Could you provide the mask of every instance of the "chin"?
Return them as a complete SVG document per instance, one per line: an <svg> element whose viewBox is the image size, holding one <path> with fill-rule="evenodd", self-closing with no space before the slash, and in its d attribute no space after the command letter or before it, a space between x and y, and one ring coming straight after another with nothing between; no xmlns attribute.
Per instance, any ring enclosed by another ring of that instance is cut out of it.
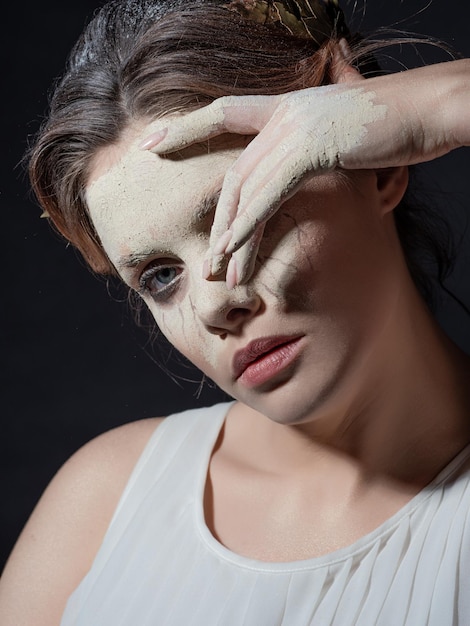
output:
<svg viewBox="0 0 470 626"><path fill-rule="evenodd" d="M268 390L251 390L233 395L238 400L252 409L277 423L291 426L323 421L333 414L339 412L339 407L343 404L340 398L344 395L339 391L342 386L338 380L322 381L322 384L313 385L310 379L309 384L292 378Z"/></svg>

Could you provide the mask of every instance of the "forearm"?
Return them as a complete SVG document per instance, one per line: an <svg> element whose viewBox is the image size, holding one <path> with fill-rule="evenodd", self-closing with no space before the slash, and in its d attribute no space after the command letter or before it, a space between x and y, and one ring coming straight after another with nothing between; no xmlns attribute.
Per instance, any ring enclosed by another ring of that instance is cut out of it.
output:
<svg viewBox="0 0 470 626"><path fill-rule="evenodd" d="M368 80L368 87L376 90L379 102L392 103L402 121L403 132L409 130L410 144L410 159L407 163L405 153L402 155L403 161L398 164L411 164L440 156L457 148L470 145L470 58L454 61L445 62Z"/></svg>
<svg viewBox="0 0 470 626"><path fill-rule="evenodd" d="M464 59L457 61L443 64L441 69L447 73L447 84L442 99L442 110L450 143L450 149L466 146L470 146L470 59Z"/></svg>

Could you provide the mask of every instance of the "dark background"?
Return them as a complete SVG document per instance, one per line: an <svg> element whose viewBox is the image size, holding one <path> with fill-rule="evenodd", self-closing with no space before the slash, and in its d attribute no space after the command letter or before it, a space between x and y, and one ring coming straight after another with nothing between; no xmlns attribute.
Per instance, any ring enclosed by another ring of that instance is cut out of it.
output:
<svg viewBox="0 0 470 626"><path fill-rule="evenodd" d="M93 0L43 0L38 3L9 5L10 17L2 26L2 132L1 203L3 272L1 322L4 361L1 373L3 409L0 440L1 517L0 568L44 487L67 457L89 439L116 425L143 417L162 415L191 406L205 405L224 397L207 383L201 385L202 375L187 367L148 329L137 327L123 289L91 274L77 254L50 229L31 197L21 161L29 136L35 133L46 108L49 85L61 73L66 55L87 20L101 3ZM346 4L348 15L355 9L354 25L364 32L380 25L431 35L446 41L465 56L470 56L470 5L439 0L369 0L364 16L362 2ZM470 307L470 287L467 278L470 265L470 238L465 235L470 196L470 149L462 149L425 167L424 179L444 211L450 215L456 234L463 237L458 266L447 285ZM451 336L470 353L470 321L464 312L449 299L443 299L437 316ZM416 65L448 58L426 47L391 50L392 57L400 54L404 65Z"/></svg>

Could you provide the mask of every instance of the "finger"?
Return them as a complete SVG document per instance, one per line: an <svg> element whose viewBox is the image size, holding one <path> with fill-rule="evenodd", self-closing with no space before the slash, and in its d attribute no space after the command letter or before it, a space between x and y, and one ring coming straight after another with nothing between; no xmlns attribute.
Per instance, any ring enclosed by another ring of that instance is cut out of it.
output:
<svg viewBox="0 0 470 626"><path fill-rule="evenodd" d="M283 183L279 180L278 185L272 178L281 174L289 159L289 155L294 151L298 152L302 150L302 145L305 141L305 137L301 136L293 127L287 125L285 129L276 128L266 135L261 134L255 139L259 139L246 154L242 154L244 171L242 173L244 180L243 185L240 191L239 208L238 212L252 200L253 196L260 192L268 186L273 185L280 188Z"/></svg>
<svg viewBox="0 0 470 626"><path fill-rule="evenodd" d="M145 138L140 144L141 149L160 154L167 153L182 149L195 143L201 142L226 132L244 135L255 134L266 124L275 108L278 100L278 96L226 96L218 99L206 106L181 116L162 119L154 123L154 132Z"/></svg>
<svg viewBox="0 0 470 626"><path fill-rule="evenodd" d="M155 130L140 143L140 148L159 154L179 150L190 145L224 132L224 113L223 106L219 99L209 105L187 114L159 120L152 125Z"/></svg>
<svg viewBox="0 0 470 626"><path fill-rule="evenodd" d="M246 200L240 203L237 215L230 227L231 238L225 242L225 254L232 254L238 249L251 237L258 226L270 219L283 203L293 195L305 181L307 176L324 172L325 170L315 170L312 164L310 150L293 151L287 154L279 154L275 165L269 169L260 163L259 168L264 170L264 177L259 175L257 186ZM258 173L254 172L253 177Z"/></svg>
<svg viewBox="0 0 470 626"><path fill-rule="evenodd" d="M215 255L215 257L210 249L206 254L203 262L202 273L203 278L207 279L212 276L216 276L221 273L226 271L227 265L229 261L229 257L226 255Z"/></svg>
<svg viewBox="0 0 470 626"><path fill-rule="evenodd" d="M236 216L238 208L240 190L242 183L242 178L233 168L229 168L225 175L215 213L210 235L209 244L210 249L216 254L220 254L224 252L223 246L217 246L222 235L227 232L233 220Z"/></svg>
<svg viewBox="0 0 470 626"><path fill-rule="evenodd" d="M265 228L265 224L261 224L246 243L233 254L227 267L226 277L227 289L232 289L236 286L248 282L254 271L258 252Z"/></svg>
<svg viewBox="0 0 470 626"><path fill-rule="evenodd" d="M258 182L256 191L244 203L240 203L235 217L227 230L222 233L212 249L214 255L213 268L217 266L220 256L232 254L244 245L254 233L258 226L271 218L281 205L283 201L289 197L290 190L269 178L262 182Z"/></svg>
<svg viewBox="0 0 470 626"><path fill-rule="evenodd" d="M269 132L269 123L264 130L252 141L229 169L225 175L212 226L209 245L215 256L222 255L229 240L224 236L237 215L239 204L251 195L251 190L256 188L259 184L258 178L261 174L259 167L260 162L269 162L269 155L274 154L280 142L283 137L279 130L279 126L274 126L274 132ZM219 271L214 264L213 271ZM253 171L257 171L257 175L252 175Z"/></svg>

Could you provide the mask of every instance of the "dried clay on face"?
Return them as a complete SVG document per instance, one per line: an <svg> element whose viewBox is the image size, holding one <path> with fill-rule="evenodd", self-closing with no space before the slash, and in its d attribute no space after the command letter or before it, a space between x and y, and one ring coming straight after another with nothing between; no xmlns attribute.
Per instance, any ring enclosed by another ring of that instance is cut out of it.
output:
<svg viewBox="0 0 470 626"><path fill-rule="evenodd" d="M163 158L140 148L137 140L103 173L88 187L87 200L92 219L104 247L112 262L117 265L120 258L130 255L144 255L147 250L151 258L157 256L183 259L186 272L194 283L202 278L202 261L208 245L208 233L201 233L201 215L198 209L206 195L218 190L225 172L242 150L234 141L215 146L213 152L208 152L205 146L196 146L186 151L184 160L177 155L169 158ZM197 320L193 306L188 295L177 304L177 308L165 313L164 308L148 303L157 321L171 342L176 344L197 345L199 353L203 354L208 361L212 361L210 345L206 345L201 334L201 324ZM225 291L225 285L222 280L217 288ZM152 132L151 124L143 133ZM198 284L204 290L204 283Z"/></svg>
<svg viewBox="0 0 470 626"><path fill-rule="evenodd" d="M138 246L149 237L149 224L153 224L155 235L160 242L163 228L166 240L178 237L188 238L200 216L193 210L207 190L206 181L212 179L214 188L220 185L225 171L242 150L233 144L221 149L213 139L214 153L209 153L206 146L198 145L186 149L183 158L176 154L167 158L161 157L139 147L139 141L134 141L115 163L89 186L87 192L87 202L93 213L92 217L106 250L110 247L113 255L118 241L120 249L118 256L125 254L126 239L131 246ZM185 220L174 221L173 216L175 205L182 189L192 190L192 206L188 206L188 197L180 209L185 211ZM141 136L151 133L161 122L157 121L147 127ZM105 231L101 233L100 225L106 225Z"/></svg>

